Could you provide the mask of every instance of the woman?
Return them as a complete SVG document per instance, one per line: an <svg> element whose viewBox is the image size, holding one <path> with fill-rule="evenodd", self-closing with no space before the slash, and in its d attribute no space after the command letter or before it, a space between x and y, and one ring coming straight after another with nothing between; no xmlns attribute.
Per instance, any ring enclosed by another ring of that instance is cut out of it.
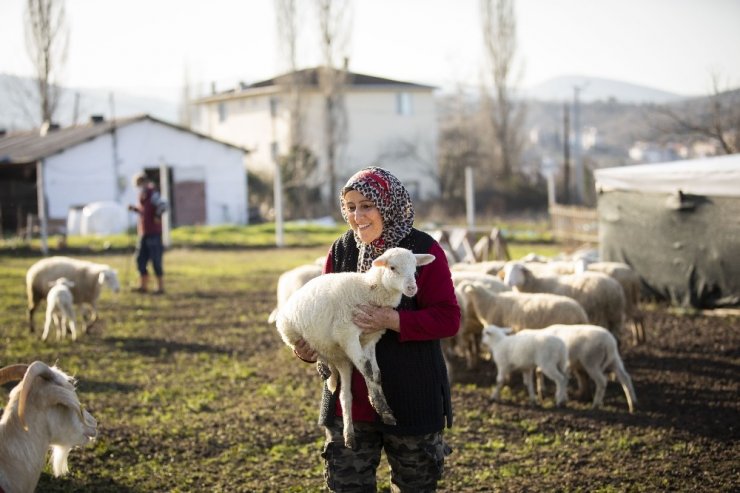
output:
<svg viewBox="0 0 740 493"><path fill-rule="evenodd" d="M395 426L384 425L369 402L367 387L361 375L355 368L351 383L353 401L352 410L343 410L338 400L338 390L332 395L325 386L319 422L327 429L324 453L326 485L333 491L376 491L376 471L383 449L391 467L392 491L434 491L443 471L444 459L451 451L443 439L443 429L453 423L449 385L439 339L453 336L458 330L460 315L445 254L439 244L427 234L413 228L414 210L408 192L396 177L383 168L369 167L351 177L340 193L341 214L352 229L333 242L323 272L364 272L370 268L373 260L391 247L404 247L416 253L430 253L436 257L432 263L419 269L417 276L418 292L413 298L404 297L396 309L363 305L356 308L354 323L367 334L389 328L375 347L384 393L397 421ZM344 447L341 412L352 412L357 444L355 450ZM302 341L296 347L296 355L304 361L313 362L318 355Z"/></svg>

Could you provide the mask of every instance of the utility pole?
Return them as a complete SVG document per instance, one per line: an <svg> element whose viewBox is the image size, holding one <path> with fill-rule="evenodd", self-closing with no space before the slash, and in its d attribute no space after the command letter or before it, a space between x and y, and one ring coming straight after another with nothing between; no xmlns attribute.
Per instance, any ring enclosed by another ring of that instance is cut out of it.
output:
<svg viewBox="0 0 740 493"><path fill-rule="evenodd" d="M564 149L564 168L563 179L564 201L565 204L570 204L571 200L570 187L570 155L569 130L570 126L569 119L569 107L567 101L564 105L563 139Z"/></svg>
<svg viewBox="0 0 740 493"><path fill-rule="evenodd" d="M580 114L580 110L579 93L585 88L585 84L580 86L573 86L574 92L573 124L574 134L574 138L573 157L575 174L574 178L575 184L575 202L582 205L584 196L584 178L582 158Z"/></svg>

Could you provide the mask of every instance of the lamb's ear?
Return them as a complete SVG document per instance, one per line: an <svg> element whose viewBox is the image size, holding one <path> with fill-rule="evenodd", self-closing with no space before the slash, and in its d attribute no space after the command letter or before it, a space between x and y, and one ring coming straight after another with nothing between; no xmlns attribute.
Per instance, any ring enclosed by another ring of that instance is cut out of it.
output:
<svg viewBox="0 0 740 493"><path fill-rule="evenodd" d="M376 267L386 267L388 264L387 258L380 257L374 260L373 259L372 265Z"/></svg>
<svg viewBox="0 0 740 493"><path fill-rule="evenodd" d="M513 329L510 327L502 327L500 328L503 333L509 335L513 332Z"/></svg>
<svg viewBox="0 0 740 493"><path fill-rule="evenodd" d="M499 279L503 281L505 278L505 271L504 269L500 269L497 274L499 278Z"/></svg>
<svg viewBox="0 0 740 493"><path fill-rule="evenodd" d="M429 264L435 260L435 256L431 254L414 254L414 255L416 259L416 264L417 266L421 266Z"/></svg>

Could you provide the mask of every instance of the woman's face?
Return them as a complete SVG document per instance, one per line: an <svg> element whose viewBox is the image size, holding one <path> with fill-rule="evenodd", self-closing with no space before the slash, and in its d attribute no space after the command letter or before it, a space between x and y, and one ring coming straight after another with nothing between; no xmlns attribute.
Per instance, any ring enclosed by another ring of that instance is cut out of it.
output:
<svg viewBox="0 0 740 493"><path fill-rule="evenodd" d="M349 190L344 196L344 205L351 229L356 232L363 243L370 243L380 237L383 231L383 224L380 212L373 201L368 199L358 191L354 190Z"/></svg>

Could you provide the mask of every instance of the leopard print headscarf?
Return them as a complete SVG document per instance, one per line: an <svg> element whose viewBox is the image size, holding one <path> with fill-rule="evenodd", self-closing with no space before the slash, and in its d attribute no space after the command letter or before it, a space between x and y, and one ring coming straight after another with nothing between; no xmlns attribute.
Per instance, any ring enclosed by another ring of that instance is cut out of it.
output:
<svg viewBox="0 0 740 493"><path fill-rule="evenodd" d="M365 197L373 201L380 212L383 222L383 230L381 236L370 244L362 243L356 231L354 236L359 249L358 266L357 272L364 272L370 269L373 261L388 249L398 246L400 242L412 229L414 218L414 211L412 202L408 191L395 176L383 168L375 167L369 167L361 170L351 177L340 192L340 202L343 219L349 224L348 216L345 209L344 196L351 189L359 192Z"/></svg>

